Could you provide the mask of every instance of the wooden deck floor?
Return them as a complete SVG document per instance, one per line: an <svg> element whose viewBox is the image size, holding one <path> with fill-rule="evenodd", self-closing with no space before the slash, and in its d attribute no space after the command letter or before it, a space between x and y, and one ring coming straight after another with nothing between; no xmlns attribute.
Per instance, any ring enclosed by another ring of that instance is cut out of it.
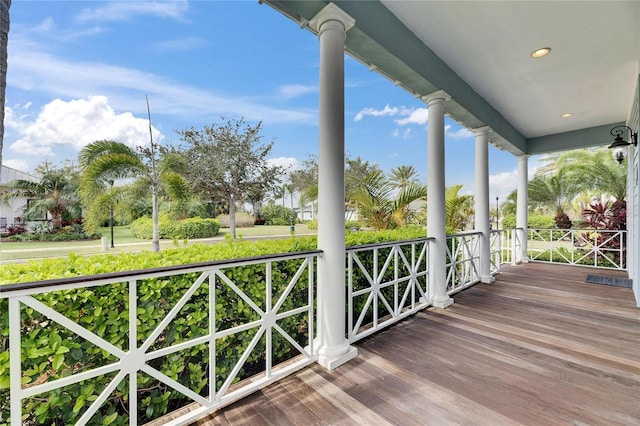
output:
<svg viewBox="0 0 640 426"><path fill-rule="evenodd" d="M540 425L574 424L585 425L640 425L640 314L630 289L585 283L587 273L627 277L623 273L583 268L533 263L516 267L506 266L493 284L480 284L454 296L455 303L445 310L430 308L386 330L358 343L359 357L333 371L314 365L199 421L198 425L388 425L513 425L517 424Z"/></svg>

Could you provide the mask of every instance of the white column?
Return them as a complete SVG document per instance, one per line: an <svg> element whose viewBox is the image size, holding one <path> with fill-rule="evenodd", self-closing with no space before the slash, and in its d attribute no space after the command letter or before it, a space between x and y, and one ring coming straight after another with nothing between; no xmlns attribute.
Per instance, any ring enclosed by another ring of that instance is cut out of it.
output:
<svg viewBox="0 0 640 426"><path fill-rule="evenodd" d="M424 98L428 106L427 165L427 237L435 239L429 248L428 277L428 282L432 305L443 309L452 304L453 300L446 293L446 232L445 209L445 154L444 147L445 141L444 134L445 102L450 98L444 91L438 91Z"/></svg>
<svg viewBox="0 0 640 426"><path fill-rule="evenodd" d="M528 155L522 155L517 157L518 161L518 173L516 227L516 235L519 235L520 247L520 251L517 253L513 253L514 259L518 262L528 263L527 252L528 220Z"/></svg>
<svg viewBox="0 0 640 426"><path fill-rule="evenodd" d="M324 251L318 260L318 280L317 303L318 333L316 341L320 364L329 369L335 368L356 356L357 350L350 346L346 338L345 315L346 307L345 256L345 222L344 133L344 51L346 32L356 22L331 2L313 18L310 24L318 33L320 44L319 112L318 207L318 248Z"/></svg>
<svg viewBox="0 0 640 426"><path fill-rule="evenodd" d="M481 233L480 237L479 248L480 263L479 267L480 281L484 283L490 283L496 281L490 272L490 226L489 203L489 170L488 159L489 127L483 127L474 130L475 136L475 195L474 200L475 204L474 208L475 212L475 230Z"/></svg>

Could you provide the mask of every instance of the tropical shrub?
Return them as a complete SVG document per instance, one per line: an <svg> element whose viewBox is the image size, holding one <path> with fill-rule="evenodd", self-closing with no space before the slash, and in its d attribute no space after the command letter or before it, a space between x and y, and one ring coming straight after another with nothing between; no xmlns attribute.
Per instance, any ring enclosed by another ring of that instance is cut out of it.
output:
<svg viewBox="0 0 640 426"><path fill-rule="evenodd" d="M290 225L292 217L295 222L296 215L293 210L274 203L270 203L262 207L261 212L261 218L265 221L265 225Z"/></svg>
<svg viewBox="0 0 640 426"><path fill-rule="evenodd" d="M562 229L569 229L572 227L572 223L570 219L566 213L562 212L559 213L558 212L554 218L554 221L557 228Z"/></svg>

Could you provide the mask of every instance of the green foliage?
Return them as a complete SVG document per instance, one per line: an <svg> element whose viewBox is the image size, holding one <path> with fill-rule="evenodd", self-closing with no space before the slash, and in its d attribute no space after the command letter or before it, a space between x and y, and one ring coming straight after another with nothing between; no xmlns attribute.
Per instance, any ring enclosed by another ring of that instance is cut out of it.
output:
<svg viewBox="0 0 640 426"><path fill-rule="evenodd" d="M100 235L96 234L88 235L83 232L57 232L59 233L35 234L30 234L26 233L14 235L9 237L9 241L43 241L49 242L68 241L91 240L100 239Z"/></svg>
<svg viewBox="0 0 640 426"><path fill-rule="evenodd" d="M253 216L247 213L241 212L236 212L235 217L235 223L236 227L240 228L253 227L255 222L255 220ZM230 219L228 214L223 214L225 215L220 215L216 216L216 220L219 222L221 227L225 228L229 228L230 223L229 220Z"/></svg>
<svg viewBox="0 0 640 426"><path fill-rule="evenodd" d="M305 222L306 225L309 230L317 230L318 228L318 221L314 219L315 220L309 220Z"/></svg>
<svg viewBox="0 0 640 426"><path fill-rule="evenodd" d="M55 258L7 265L0 269L0 283L24 282L149 268L316 249L316 237L298 237L286 239L233 242L229 244L198 245L155 252L109 254L87 257L71 255L67 258ZM38 383L108 364L116 359L24 305L21 311L23 368L24 384ZM34 297L122 350L127 351L129 343L128 289L126 281L116 284L52 292ZM77 422L80 415L114 377L114 373L50 392L24 401L25 423L66 424ZM138 282L137 329L139 346L146 339L193 282L196 274L183 274L144 280ZM210 332L208 317L208 281L205 282L149 350L155 350L206 335ZM208 347L200 345L150 361L150 365L202 395L208 395ZM139 372L138 377L139 398L138 419L151 420L177 408L185 399L170 388ZM219 330L256 320L258 315L227 286L216 285L216 326ZM216 343L216 387L220 387L247 346L255 329L218 339ZM265 304L264 284L266 279L264 265L246 265L225 270L225 274L261 307ZM129 415L121 409L128 404L128 383L126 379L114 391L90 423L126 424ZM347 233L346 242L348 246L418 238L426 235L423 227L411 227L393 231ZM2 298L0 307L0 401L8 401L8 301ZM277 300L300 264L300 260L276 262L272 267L273 300ZM296 341L302 344L307 340L309 319L304 313L278 322ZM264 338L244 365L236 381L250 376L264 368ZM288 342L274 333L274 362L279 362L297 354ZM283 312L304 305L309 290L302 284L287 300L279 311ZM0 402L0 419L8 418L8 403Z"/></svg>
<svg viewBox="0 0 640 426"><path fill-rule="evenodd" d="M186 238L191 239L212 237L218 234L220 226L219 222L214 219L190 218L177 221L170 220L168 216L162 215L159 220L159 230L160 238L166 238L170 239L179 238ZM151 218L143 217L132 222L130 226L133 237L143 239L151 239L153 231L153 222Z"/></svg>
<svg viewBox="0 0 640 426"><path fill-rule="evenodd" d="M295 212L290 209L274 203L270 203L262 207L261 216L264 221L266 225L289 225L292 217L295 219Z"/></svg>
<svg viewBox="0 0 640 426"><path fill-rule="evenodd" d="M554 218L554 217L545 215L535 214L528 214L528 227L535 229L548 229L557 227ZM516 228L516 215L512 214L504 216L501 223L501 227L504 229Z"/></svg>

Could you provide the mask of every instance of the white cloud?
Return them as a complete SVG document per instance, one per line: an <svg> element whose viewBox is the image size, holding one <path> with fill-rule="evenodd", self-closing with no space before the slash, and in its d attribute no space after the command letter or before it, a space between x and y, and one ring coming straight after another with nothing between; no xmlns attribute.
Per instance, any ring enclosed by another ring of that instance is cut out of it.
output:
<svg viewBox="0 0 640 426"><path fill-rule="evenodd" d="M2 161L2 165L8 167L21 171L25 173L28 173L30 169L29 165L26 161L19 159L6 159L3 157Z"/></svg>
<svg viewBox="0 0 640 426"><path fill-rule="evenodd" d="M301 163L299 160L293 157L278 157L272 158L267 160L270 165L279 166L284 168L287 174L292 171L299 170L302 168Z"/></svg>
<svg viewBox="0 0 640 426"><path fill-rule="evenodd" d="M504 201L511 192L516 189L518 180L518 174L517 170L514 170L510 172L504 172L489 176L489 182L490 192L495 199L496 195L500 200Z"/></svg>
<svg viewBox="0 0 640 426"><path fill-rule="evenodd" d="M145 145L149 143L148 120L134 117L130 112L118 113L110 106L106 97L102 96L92 96L87 99L79 99L66 102L59 99L54 100L43 107L35 121L28 123L24 120L20 121L20 125L15 127L19 134L18 139L10 145L9 149L22 155L43 155L52 156L56 150L66 147L71 147L78 150L92 141L105 139L119 141L132 146ZM154 140L158 141L162 139L162 135L154 128Z"/></svg>
<svg viewBox="0 0 640 426"><path fill-rule="evenodd" d="M464 127L462 127L456 131L450 132L452 125L447 125L446 127L445 125L445 130L446 136L452 139L466 139L472 137L474 137L474 133Z"/></svg>
<svg viewBox="0 0 640 426"><path fill-rule="evenodd" d="M413 124L424 125L427 123L428 117L427 108L418 108L414 110L406 111L408 116L402 119L395 120L396 124L401 125Z"/></svg>
<svg viewBox="0 0 640 426"><path fill-rule="evenodd" d="M125 21L130 20L140 15L147 15L178 20L183 20L184 16L188 9L188 4L186 0L180 1L116 1L107 3L105 6L96 8L84 8L76 18L78 22L98 21Z"/></svg>
<svg viewBox="0 0 640 426"><path fill-rule="evenodd" d="M99 93L107 96L115 108L142 114L146 114L145 94L149 95L152 113L179 116L193 119L196 111L203 117L222 115L235 115L242 116L248 121L257 120L273 123L315 123L318 115L315 111L275 108L266 100L261 104L259 99L215 93L205 89L181 84L164 77L152 73L94 62L75 62L59 58L46 51L45 46L37 46L19 37L13 38L9 46L9 54L12 59L8 77L8 86L26 91L35 91L63 98L85 98L89 95Z"/></svg>
<svg viewBox="0 0 640 426"><path fill-rule="evenodd" d="M282 86L278 88L278 94L283 97L287 99L293 98L310 93L314 93L318 91L318 87L316 86L303 85L297 84L289 85Z"/></svg>
<svg viewBox="0 0 640 426"><path fill-rule="evenodd" d="M414 133L412 128L406 128L402 131L398 128L397 128L393 131L392 136L396 138L400 138L404 140L407 140L412 138Z"/></svg>
<svg viewBox="0 0 640 426"><path fill-rule="evenodd" d="M383 109L365 108L358 112L354 117L354 121L359 121L366 116L372 116L376 117L381 116L393 116L397 115L401 110L397 107L391 107L387 104Z"/></svg>
<svg viewBox="0 0 640 426"><path fill-rule="evenodd" d="M206 45L207 43L204 39L195 37L187 37L189 38L176 39L168 40L156 43L154 46L154 50L163 52L170 51L183 51L196 49Z"/></svg>

